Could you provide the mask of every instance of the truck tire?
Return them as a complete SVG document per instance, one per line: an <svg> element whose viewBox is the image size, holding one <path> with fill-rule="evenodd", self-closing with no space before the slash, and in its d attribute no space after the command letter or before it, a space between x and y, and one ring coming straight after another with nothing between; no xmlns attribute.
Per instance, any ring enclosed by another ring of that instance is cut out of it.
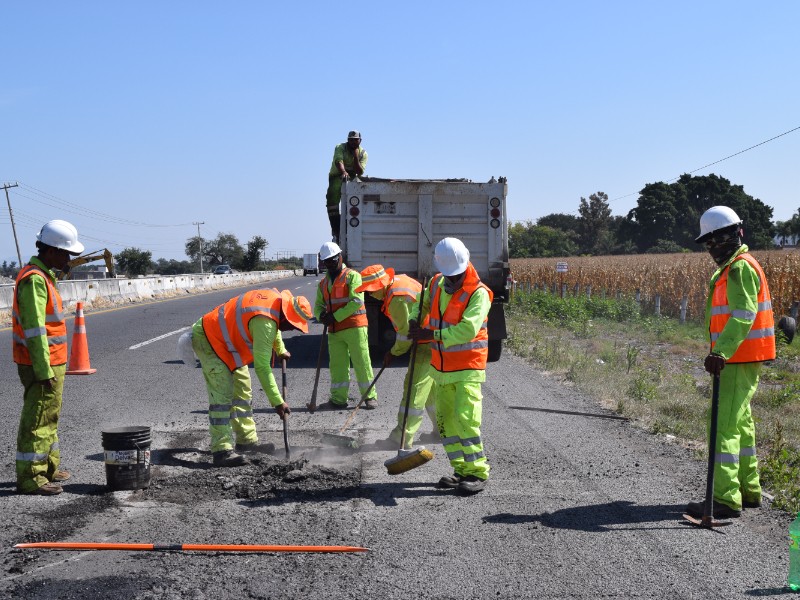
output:
<svg viewBox="0 0 800 600"><path fill-rule="evenodd" d="M491 340L491 338L488 342L488 353L487 362L497 362L500 358L502 353L503 341L502 339Z"/></svg>

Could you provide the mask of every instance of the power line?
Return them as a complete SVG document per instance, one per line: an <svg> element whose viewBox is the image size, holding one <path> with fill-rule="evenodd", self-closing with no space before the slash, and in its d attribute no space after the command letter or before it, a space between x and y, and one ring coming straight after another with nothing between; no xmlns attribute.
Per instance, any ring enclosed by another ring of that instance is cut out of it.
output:
<svg viewBox="0 0 800 600"><path fill-rule="evenodd" d="M691 174L717 164L775 140L798 130L800 130L800 125L771 138L763 141L730 155L688 172L686 174ZM640 193L637 191L612 199L611 202L632 196ZM669 183L676 181L681 177L679 176L667 181Z"/></svg>

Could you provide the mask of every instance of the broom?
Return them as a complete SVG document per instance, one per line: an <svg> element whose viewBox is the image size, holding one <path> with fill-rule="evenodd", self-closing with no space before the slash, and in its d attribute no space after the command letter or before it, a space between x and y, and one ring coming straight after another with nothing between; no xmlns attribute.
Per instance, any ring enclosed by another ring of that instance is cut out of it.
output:
<svg viewBox="0 0 800 600"><path fill-rule="evenodd" d="M386 466L388 474L393 475L403 473L426 463L433 458L433 453L425 448L424 446L409 450L404 450L406 434L406 426L409 409L411 391L413 387L413 380L414 368L418 344L417 340L414 340L411 351L408 384L406 392L402 430L400 445L397 456L388 460L383 464ZM425 290L427 286L427 279L425 277L419 299L420 313L421 317L423 303Z"/></svg>
<svg viewBox="0 0 800 600"><path fill-rule="evenodd" d="M360 445L357 439L343 434L352 420L355 414L367 397L386 367L383 365L365 392L363 393L359 402L350 414L338 434L327 433L323 432L321 438L323 443L355 449L359 449Z"/></svg>

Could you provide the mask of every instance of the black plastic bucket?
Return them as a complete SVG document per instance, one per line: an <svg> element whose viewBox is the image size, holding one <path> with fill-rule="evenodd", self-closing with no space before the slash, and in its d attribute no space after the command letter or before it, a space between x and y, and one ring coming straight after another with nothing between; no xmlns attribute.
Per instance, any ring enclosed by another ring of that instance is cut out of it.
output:
<svg viewBox="0 0 800 600"><path fill-rule="evenodd" d="M102 441L107 482L110 490L135 490L149 487L150 481L150 458L151 428L144 426L131 426L106 430L102 432Z"/></svg>

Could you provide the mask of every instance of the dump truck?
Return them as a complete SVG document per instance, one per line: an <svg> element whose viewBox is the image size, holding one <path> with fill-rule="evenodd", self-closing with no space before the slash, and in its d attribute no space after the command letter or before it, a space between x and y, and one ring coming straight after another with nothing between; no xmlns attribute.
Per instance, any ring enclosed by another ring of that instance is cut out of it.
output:
<svg viewBox="0 0 800 600"><path fill-rule="evenodd" d="M504 308L509 299L511 276L509 265L507 216L506 208L507 182L503 177L479 184L466 179L417 180L365 177L348 181L342 186L340 233L339 239L345 263L348 267L361 270L372 264L379 264L422 281L436 274L433 258L435 245L445 237L458 237L470 250L470 259L482 280L493 292L494 298L488 319L489 361L497 361L502 353L502 341L507 337ZM385 348L394 341L394 331L389 320L380 312L380 304L367 295L366 302L371 347Z"/></svg>
<svg viewBox="0 0 800 600"><path fill-rule="evenodd" d="M319 255L312 253L304 253L303 256L303 274L304 278L307 274L319 275L321 268L319 262Z"/></svg>

